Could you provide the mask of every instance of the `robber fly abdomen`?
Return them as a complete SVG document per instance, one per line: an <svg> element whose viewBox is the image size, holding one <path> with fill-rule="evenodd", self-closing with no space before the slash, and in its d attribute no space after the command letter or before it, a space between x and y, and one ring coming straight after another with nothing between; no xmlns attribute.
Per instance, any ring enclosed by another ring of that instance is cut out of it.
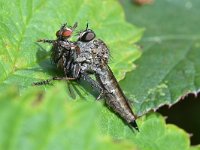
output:
<svg viewBox="0 0 200 150"><path fill-rule="evenodd" d="M96 76L98 81L102 86L103 87L107 105L109 106L123 118L132 126L136 129L138 130L137 123L136 125L135 119L136 119L129 104L128 103L125 96L118 83L109 66L104 66L101 71L101 73L98 73Z"/></svg>

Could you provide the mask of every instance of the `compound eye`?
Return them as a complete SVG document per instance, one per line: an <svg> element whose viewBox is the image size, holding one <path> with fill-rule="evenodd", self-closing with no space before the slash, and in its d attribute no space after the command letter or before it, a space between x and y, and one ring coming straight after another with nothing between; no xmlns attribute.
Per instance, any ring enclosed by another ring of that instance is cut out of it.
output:
<svg viewBox="0 0 200 150"><path fill-rule="evenodd" d="M71 36L73 31L70 29L62 29L64 30L59 30L56 32L56 36L58 37L62 36L60 37L67 38Z"/></svg>
<svg viewBox="0 0 200 150"><path fill-rule="evenodd" d="M87 30L89 31L85 31L82 35L79 40L83 42L88 42L94 39L96 35L95 34L92 30Z"/></svg>
<svg viewBox="0 0 200 150"><path fill-rule="evenodd" d="M72 30L70 29L65 29L64 31L63 29L62 36L65 37L70 37L72 34Z"/></svg>

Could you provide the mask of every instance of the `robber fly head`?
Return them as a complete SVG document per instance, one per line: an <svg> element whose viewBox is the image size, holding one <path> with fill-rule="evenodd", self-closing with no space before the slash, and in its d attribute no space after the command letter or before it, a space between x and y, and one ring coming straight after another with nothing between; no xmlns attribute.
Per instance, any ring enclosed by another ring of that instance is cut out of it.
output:
<svg viewBox="0 0 200 150"><path fill-rule="evenodd" d="M68 39L70 36L71 38L71 36L73 32L77 26L78 25L76 21L74 25L72 26L74 27L67 27L67 24L63 24L65 25L61 26L60 31L59 29L56 33L57 38L60 39L65 40L63 39Z"/></svg>
<svg viewBox="0 0 200 150"><path fill-rule="evenodd" d="M93 30L89 29L88 28L88 24L87 22L86 29L85 30L79 33L78 37L78 41L87 42L88 42L94 39L96 36Z"/></svg>

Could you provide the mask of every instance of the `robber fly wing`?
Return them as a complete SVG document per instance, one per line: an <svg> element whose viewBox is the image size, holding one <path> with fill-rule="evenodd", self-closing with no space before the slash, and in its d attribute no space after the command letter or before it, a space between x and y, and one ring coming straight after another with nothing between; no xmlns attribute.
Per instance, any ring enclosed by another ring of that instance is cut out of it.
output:
<svg viewBox="0 0 200 150"><path fill-rule="evenodd" d="M107 64L105 67L105 71L106 70L108 77L112 80L110 80L113 85L112 84L113 88L115 88L119 90L119 93L117 94L119 94L124 97L125 97L125 96L121 88L118 83L118 82L111 69Z"/></svg>
<svg viewBox="0 0 200 150"><path fill-rule="evenodd" d="M106 68L107 66L107 71L109 76L112 80L113 86L114 89L115 87L118 92L116 94L124 99L124 101L126 105L130 110L131 108L126 97L124 93L119 85L119 84L110 67L107 65Z"/></svg>

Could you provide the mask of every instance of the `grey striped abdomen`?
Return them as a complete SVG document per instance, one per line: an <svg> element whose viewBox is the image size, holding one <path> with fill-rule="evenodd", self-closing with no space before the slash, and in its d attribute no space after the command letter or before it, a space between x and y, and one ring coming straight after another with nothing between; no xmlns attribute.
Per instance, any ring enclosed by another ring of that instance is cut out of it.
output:
<svg viewBox="0 0 200 150"><path fill-rule="evenodd" d="M109 106L124 119L129 123L135 120L135 118L131 109L131 108L128 103L124 94L119 86L117 81L109 67L110 66L104 66L101 71L99 75L97 75L97 78L101 84L105 92L106 100L107 105Z"/></svg>

